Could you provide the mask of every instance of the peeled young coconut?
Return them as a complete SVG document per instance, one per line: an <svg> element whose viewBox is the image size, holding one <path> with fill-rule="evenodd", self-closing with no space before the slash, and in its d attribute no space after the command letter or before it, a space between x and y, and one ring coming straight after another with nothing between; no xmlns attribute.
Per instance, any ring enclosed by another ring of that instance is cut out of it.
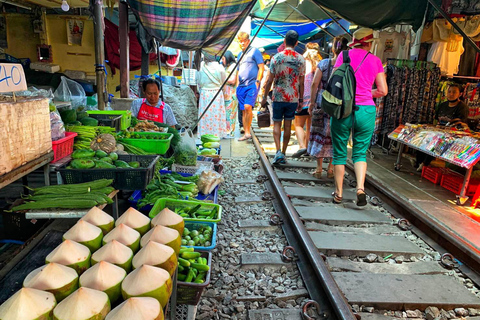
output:
<svg viewBox="0 0 480 320"><path fill-rule="evenodd" d="M67 239L75 241L88 247L92 253L99 249L102 244L103 234L100 228L80 219L78 222L63 235L63 240Z"/></svg>
<svg viewBox="0 0 480 320"><path fill-rule="evenodd" d="M95 206L90 209L80 220L85 221L93 225L98 227L102 230L103 234L104 235L105 235L113 229L115 223L114 218L102 210Z"/></svg>
<svg viewBox="0 0 480 320"><path fill-rule="evenodd" d="M149 265L161 268L169 272L172 276L178 264L178 260L175 251L170 247L153 241L149 241L134 257L132 263L134 269L136 269L143 265Z"/></svg>
<svg viewBox="0 0 480 320"><path fill-rule="evenodd" d="M169 273L163 269L146 265L144 265L128 274L122 283L122 295L125 300L131 297L151 297L158 300L162 307L165 307L169 299L172 292L172 280Z"/></svg>
<svg viewBox="0 0 480 320"><path fill-rule="evenodd" d="M132 297L127 300L111 311L107 316L105 320L164 320L164 315L163 310L160 304L156 299L148 297Z"/></svg>
<svg viewBox="0 0 480 320"><path fill-rule="evenodd" d="M127 274L124 269L105 261L100 261L81 275L79 282L81 287L85 287L105 292L108 296L111 303L116 302L121 296L121 283Z"/></svg>
<svg viewBox="0 0 480 320"><path fill-rule="evenodd" d="M57 263L52 262L34 270L28 274L23 283L24 287L47 291L53 293L57 302L61 301L77 289L78 289L78 274L74 269Z"/></svg>
<svg viewBox="0 0 480 320"><path fill-rule="evenodd" d="M107 294L101 291L83 287L81 287L55 307L53 312L54 320L103 320L111 309L110 301Z"/></svg>
<svg viewBox="0 0 480 320"><path fill-rule="evenodd" d="M84 271L90 267L90 262L91 254L89 249L85 246L74 241L70 240L65 240L50 253L46 258L46 263L54 262L73 268L80 276Z"/></svg>
<svg viewBox="0 0 480 320"><path fill-rule="evenodd" d="M23 288L18 291L1 305L0 306L0 319L5 320L50 320L52 316L52 312L56 304L54 296L52 293L30 288ZM163 319L163 317L158 319Z"/></svg>
<svg viewBox="0 0 480 320"><path fill-rule="evenodd" d="M128 273L131 269L133 256L133 252L130 248L115 240L111 240L113 241L109 242L92 255L91 260L92 266L101 261L106 261L116 265L122 268Z"/></svg>
<svg viewBox="0 0 480 320"><path fill-rule="evenodd" d="M183 234L184 226L184 219L179 215L167 208L164 208L161 212L154 217L151 222L152 228L158 225L160 225L171 228L176 230L181 234Z"/></svg>
<svg viewBox="0 0 480 320"><path fill-rule="evenodd" d="M115 224L117 226L122 223L138 231L143 236L150 228L150 219L146 216L134 208L130 208L122 214L117 220Z"/></svg>
<svg viewBox="0 0 480 320"><path fill-rule="evenodd" d="M140 240L141 236L139 232L135 230L124 224L120 224L117 226L104 237L103 242L104 245L112 240L116 240L121 243L129 247L133 252L137 251L140 245Z"/></svg>
<svg viewBox="0 0 480 320"><path fill-rule="evenodd" d="M141 247L145 247L148 241L152 241L167 245L168 246L175 250L176 254L178 255L180 250L181 244L181 238L180 234L177 230L162 226L158 225L142 237L141 242Z"/></svg>

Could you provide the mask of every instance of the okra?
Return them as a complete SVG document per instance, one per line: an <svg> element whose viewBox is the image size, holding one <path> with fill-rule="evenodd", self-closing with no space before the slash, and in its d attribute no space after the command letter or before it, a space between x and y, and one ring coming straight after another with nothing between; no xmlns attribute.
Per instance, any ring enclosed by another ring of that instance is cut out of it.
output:
<svg viewBox="0 0 480 320"><path fill-rule="evenodd" d="M189 210L187 213L187 214L191 215L195 213L197 210L201 208L201 204L197 205Z"/></svg>

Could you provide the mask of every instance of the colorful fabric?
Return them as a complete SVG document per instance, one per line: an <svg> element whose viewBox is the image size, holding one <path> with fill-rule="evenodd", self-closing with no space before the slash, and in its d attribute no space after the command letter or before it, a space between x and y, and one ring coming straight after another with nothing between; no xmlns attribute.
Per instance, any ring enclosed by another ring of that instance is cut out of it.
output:
<svg viewBox="0 0 480 320"><path fill-rule="evenodd" d="M356 48L349 50L348 54L351 60L351 67L356 71L355 75L356 81L356 90L355 103L358 105L374 105L372 94L372 87L377 74L384 72L381 60L377 57L371 54L366 57L367 51ZM336 61L335 68L337 68L341 66L343 62L343 53L340 53Z"/></svg>
<svg viewBox="0 0 480 320"><path fill-rule="evenodd" d="M191 1L177 0L161 1L139 0L127 0L130 7L150 35L158 39L162 45L179 49L192 51L201 49L214 55L220 55L226 50L231 40L238 32L243 22L254 5L256 1L244 0L199 0Z"/></svg>
<svg viewBox="0 0 480 320"><path fill-rule="evenodd" d="M258 65L259 65L264 63L263 57L259 49L251 47L247 52L245 56L240 63L238 67L239 86L249 86L256 83L257 78L259 69ZM239 61L243 53L242 51L238 56L237 61Z"/></svg>
<svg viewBox="0 0 480 320"><path fill-rule="evenodd" d="M219 94L210 107L199 123L197 132L199 137L205 134L210 134L215 135L221 138L225 137L227 133L226 115L224 98L223 94ZM216 89L201 89L200 93L199 106L199 116L204 112L207 107L214 97L218 90Z"/></svg>
<svg viewBox="0 0 480 320"><path fill-rule="evenodd" d="M225 87L224 94L226 114L226 129L229 134L235 131L235 127L237 115L238 101L235 94L235 87L230 85L226 85Z"/></svg>
<svg viewBox="0 0 480 320"><path fill-rule="evenodd" d="M274 77L273 102L298 102L299 94L300 77L305 76L305 60L302 55L301 55L291 48L287 48L273 57L270 64L270 71Z"/></svg>
<svg viewBox="0 0 480 320"><path fill-rule="evenodd" d="M303 109L308 109L310 104L311 98L311 87L314 77L314 71L306 75L305 74L304 86L303 105Z"/></svg>

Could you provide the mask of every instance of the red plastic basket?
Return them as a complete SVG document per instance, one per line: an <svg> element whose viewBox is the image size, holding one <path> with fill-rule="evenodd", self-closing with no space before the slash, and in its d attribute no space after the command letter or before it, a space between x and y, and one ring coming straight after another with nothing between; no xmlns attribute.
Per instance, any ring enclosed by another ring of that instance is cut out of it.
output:
<svg viewBox="0 0 480 320"><path fill-rule="evenodd" d="M461 191L464 179L465 178L461 175L457 173L449 173L443 175L441 181L441 186L446 189L453 192L458 195Z"/></svg>
<svg viewBox="0 0 480 320"><path fill-rule="evenodd" d="M56 141L52 141L52 147L54 154L54 158L52 162L50 163L53 163L71 154L73 151L74 138L78 135L74 132L65 132L65 138L60 139Z"/></svg>
<svg viewBox="0 0 480 320"><path fill-rule="evenodd" d="M439 184L441 181L443 175L448 173L450 171L449 170L445 168L441 168L426 166L425 165L422 169L422 178L424 178L429 181L435 184Z"/></svg>
<svg viewBox="0 0 480 320"><path fill-rule="evenodd" d="M477 189L480 185L480 180L479 180L474 179L470 180L468 185L466 195L470 197L474 196L477 190Z"/></svg>

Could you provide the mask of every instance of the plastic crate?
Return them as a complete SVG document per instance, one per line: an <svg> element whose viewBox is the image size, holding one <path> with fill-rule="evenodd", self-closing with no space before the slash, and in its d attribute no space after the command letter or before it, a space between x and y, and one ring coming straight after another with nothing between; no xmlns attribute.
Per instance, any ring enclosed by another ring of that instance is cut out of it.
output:
<svg viewBox="0 0 480 320"><path fill-rule="evenodd" d="M211 245L207 247L201 246L184 246L187 247L192 247L196 251L200 250L201 251L209 251L213 250L216 246L217 228L217 224L212 222L200 222L186 221L185 224L185 228L189 228L189 231L196 230L197 230L201 227L209 226L212 228L212 232Z"/></svg>
<svg viewBox="0 0 480 320"><path fill-rule="evenodd" d="M107 115L117 115L115 116L121 115L122 117L121 123L120 130L124 130L130 127L132 118L131 111L127 110L127 111L114 110L110 111L100 110L91 110L93 111L88 111L86 112L90 115L96 115L100 114Z"/></svg>
<svg viewBox="0 0 480 320"><path fill-rule="evenodd" d="M73 184L86 182L101 179L114 179L113 187L120 190L128 190L145 189L149 182L153 179L155 171L155 166L160 156L144 155L119 155L119 160L122 160L126 162L135 161L139 161L141 168L126 168L104 169L66 169L67 164L60 168L59 171L65 184Z"/></svg>
<svg viewBox="0 0 480 320"><path fill-rule="evenodd" d="M162 155L166 153L170 147L170 144L174 134L169 133L153 132L136 132L133 134L146 137L149 136L160 136L167 137L167 139L160 140L152 139L138 139L124 138L118 139L118 141L127 143L131 145L139 148L147 152L158 154Z"/></svg>
<svg viewBox="0 0 480 320"><path fill-rule="evenodd" d="M195 283L190 283L179 281L177 283L177 304L197 305L202 295L205 288L209 285L210 281L211 274L212 256L211 252L201 252L201 257L207 258L208 264L210 266L210 270L207 272L204 283L199 284Z"/></svg>
<svg viewBox="0 0 480 320"><path fill-rule="evenodd" d="M455 194L459 195L461 191L464 179L465 178L461 175L457 173L451 172L452 173L445 174L442 176L441 183L440 185L444 188L455 193Z"/></svg>
<svg viewBox="0 0 480 320"><path fill-rule="evenodd" d="M174 164L172 166L172 171L180 173L185 173L192 174L192 175L196 174L198 170L202 167L206 170L213 170L214 168L214 163L209 161L197 161L197 162L196 166L185 166Z"/></svg>
<svg viewBox="0 0 480 320"><path fill-rule="evenodd" d="M65 132L65 137L61 139L54 141L52 141L52 147L54 154L54 159L50 162L52 163L56 162L73 153L74 138L78 135L74 132Z"/></svg>
<svg viewBox="0 0 480 320"><path fill-rule="evenodd" d="M435 184L440 184L443 175L451 171L445 168L440 168L427 166L423 166L421 176L431 182Z"/></svg>
<svg viewBox="0 0 480 320"><path fill-rule="evenodd" d="M96 114L91 114L89 116L98 120L99 127L100 126L106 126L110 127L115 128L116 132L121 130L121 126L122 116L120 115L116 115Z"/></svg>
<svg viewBox="0 0 480 320"><path fill-rule="evenodd" d="M471 179L467 187L466 195L470 197L474 196L477 190L477 189L480 185L480 180L475 179Z"/></svg>
<svg viewBox="0 0 480 320"><path fill-rule="evenodd" d="M4 231L5 239L24 241L28 240L49 220L45 219L36 220L32 219L27 219L25 216L25 212L9 212L3 211L10 209L15 205L21 204L20 200L17 200L14 204L4 208L0 208L0 213Z"/></svg>
<svg viewBox="0 0 480 320"><path fill-rule="evenodd" d="M177 208L193 207L194 206L201 205L200 209L212 210L213 208L217 207L217 213L215 218L213 219L184 218L184 221L189 221L212 222L221 222L222 206L211 203L195 201L170 199L166 198L162 198L157 201L152 209L149 214L149 217L153 219L159 212L165 208L168 208L173 211Z"/></svg>

